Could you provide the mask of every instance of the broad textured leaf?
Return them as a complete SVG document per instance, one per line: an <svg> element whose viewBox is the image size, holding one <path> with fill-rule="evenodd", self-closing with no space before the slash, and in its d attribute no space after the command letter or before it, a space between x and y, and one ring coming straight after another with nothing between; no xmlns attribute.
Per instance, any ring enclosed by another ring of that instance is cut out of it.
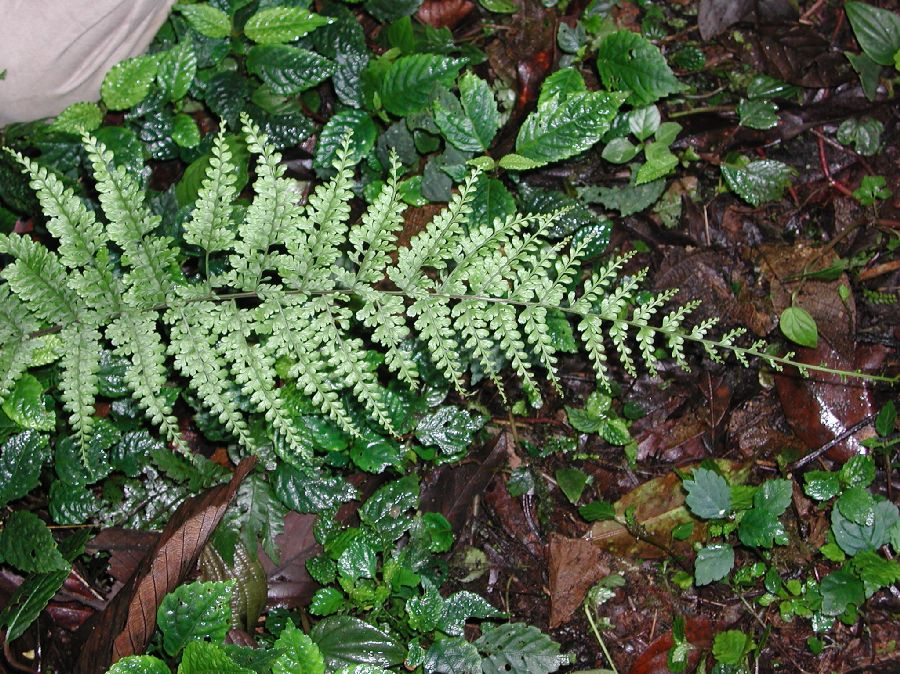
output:
<svg viewBox="0 0 900 674"><path fill-rule="evenodd" d="M407 513L418 505L419 493L419 486L415 475L409 475L383 486L374 493L359 510L360 520L372 528L382 542L389 545L409 529L413 521L411 516Z"/></svg>
<svg viewBox="0 0 900 674"><path fill-rule="evenodd" d="M250 49L247 56L247 66L249 71L257 75L277 93L285 95L296 94L319 84L327 79L334 73L335 66L334 62L311 51L286 45L256 45Z"/></svg>
<svg viewBox="0 0 900 674"><path fill-rule="evenodd" d="M695 560L695 581L698 586L706 585L712 582L720 580L726 577L734 566L734 550L729 544L711 544L700 549Z"/></svg>
<svg viewBox="0 0 900 674"><path fill-rule="evenodd" d="M893 66L895 55L900 48L900 16L894 11L879 8L867 3L859 2L846 2L844 7L856 37L866 55L880 65Z"/></svg>
<svg viewBox="0 0 900 674"><path fill-rule="evenodd" d="M865 600L864 584L861 580L849 571L843 568L833 572L821 580L819 587L822 597L822 612L826 615L836 616L842 614L848 607L861 605Z"/></svg>
<svg viewBox="0 0 900 674"><path fill-rule="evenodd" d="M20 377L15 386L3 402L2 411L21 428L43 431L50 431L55 428L56 416L50 399L44 396L44 389L40 382L33 376L28 373Z"/></svg>
<svg viewBox="0 0 900 674"><path fill-rule="evenodd" d="M466 63L465 59L455 58L432 54L416 54L399 58L388 68L381 86L381 95L382 103L386 110L398 116L406 116L422 110L430 105L441 87L449 88L453 83L459 70Z"/></svg>
<svg viewBox="0 0 900 674"><path fill-rule="evenodd" d="M84 487L67 484L56 479L51 485L50 491L49 510L54 523L72 525L83 524L95 514L97 506L97 500L93 493Z"/></svg>
<svg viewBox="0 0 900 674"><path fill-rule="evenodd" d="M232 614L231 605L233 582L196 582L180 586L164 598L157 612L157 624L163 636L163 647L168 655L175 656L192 640L208 638L215 642L223 642L230 626Z"/></svg>
<svg viewBox="0 0 900 674"><path fill-rule="evenodd" d="M171 671L164 661L152 656L142 656L129 656L120 660L116 663L108 670L107 674L171 674Z"/></svg>
<svg viewBox="0 0 900 674"><path fill-rule="evenodd" d="M571 157L589 148L597 142L607 130L624 98L622 94L602 92L583 92L572 94L555 106L548 105L533 112L526 118L519 131L516 141L516 153L540 164L550 163Z"/></svg>
<svg viewBox="0 0 900 674"><path fill-rule="evenodd" d="M868 117L860 119L853 118L845 119L837 129L837 138L842 144L853 145L856 152L864 156L871 156L877 153L880 146L884 125L879 120Z"/></svg>
<svg viewBox="0 0 900 674"><path fill-rule="evenodd" d="M480 174L476 186L475 194L472 201L473 213L472 217L475 222L482 224L492 224L498 217L502 220L516 211L515 199L503 183L499 179L491 178L484 174Z"/></svg>
<svg viewBox="0 0 900 674"><path fill-rule="evenodd" d="M555 475L556 481L559 487L563 492L570 503L574 505L578 502L584 489L588 482L588 475L581 470L569 467L557 469Z"/></svg>
<svg viewBox="0 0 900 674"><path fill-rule="evenodd" d="M766 510L758 508L752 508L744 513L738 528L739 537L742 543L749 547L761 547L769 549L776 543L784 546L788 541L787 535L783 526L776 515Z"/></svg>
<svg viewBox="0 0 900 674"><path fill-rule="evenodd" d="M818 501L825 501L835 496L840 490L840 481L837 474L829 471L810 471L804 475L804 492L812 498Z"/></svg>
<svg viewBox="0 0 900 674"><path fill-rule="evenodd" d="M307 35L317 28L328 24L330 19L313 13L301 7L289 7L273 6L259 11L249 18L244 27L244 32L247 37L258 44L271 44L291 42Z"/></svg>
<svg viewBox="0 0 900 674"><path fill-rule="evenodd" d="M799 345L809 348L816 348L818 341L818 331L814 318L802 307L793 306L785 309L781 314L779 321L779 326L783 334L789 339Z"/></svg>
<svg viewBox="0 0 900 674"><path fill-rule="evenodd" d="M36 431L30 430L12 436L3 444L0 459L0 507L25 495L39 484L41 468L50 456L47 436Z"/></svg>
<svg viewBox="0 0 900 674"><path fill-rule="evenodd" d="M896 505L888 501L880 501L874 508L875 512L874 521L871 526L861 526L844 517L839 508L833 508L831 517L833 534L837 543L844 552L851 556L865 550L873 550L877 549L889 541L891 529L900 518L900 514Z"/></svg>
<svg viewBox="0 0 900 674"><path fill-rule="evenodd" d="M203 641L192 641L186 648L178 669L178 674L225 674L256 674L253 670L238 665L230 658L225 650L219 645Z"/></svg>
<svg viewBox="0 0 900 674"><path fill-rule="evenodd" d="M298 468L286 463L279 463L274 474L274 491L283 504L292 510L303 513L322 513L337 507L357 497L357 490L343 478L328 476L313 468Z"/></svg>
<svg viewBox="0 0 900 674"><path fill-rule="evenodd" d="M875 519L875 500L872 494L865 488L858 486L853 486L846 488L836 502L835 507L839 509L842 516L854 523L863 526L873 526Z"/></svg>
<svg viewBox="0 0 900 674"><path fill-rule="evenodd" d="M741 665L746 661L747 656L756 644L750 636L739 630L729 630L717 634L714 641L712 649L714 655L717 661L726 665L736 666Z"/></svg>
<svg viewBox="0 0 900 674"><path fill-rule="evenodd" d="M439 408L421 419L416 427L415 435L422 444L428 446L437 446L444 454L451 455L457 454L468 448L471 443L475 433L483 427L485 421L481 415L471 413L459 407L447 405Z"/></svg>
<svg viewBox="0 0 900 674"><path fill-rule="evenodd" d="M437 640L431 645L425 655L424 668L427 673L446 674L480 674L482 661L477 648L472 644L461 638Z"/></svg>
<svg viewBox="0 0 900 674"><path fill-rule="evenodd" d="M777 517L784 513L791 502L792 496L792 481L783 479L774 479L765 481L754 493L753 502L755 507L761 510L768 512Z"/></svg>
<svg viewBox="0 0 900 674"><path fill-rule="evenodd" d="M490 87L485 81L468 71L460 79L459 84L460 96L459 100L450 95L435 100L435 121L446 139L453 145L462 151L480 152L488 148L500 126L499 112Z"/></svg>
<svg viewBox="0 0 900 674"><path fill-rule="evenodd" d="M611 34L604 38L597 51L597 67L606 89L630 92L627 101L636 106L649 105L662 98L682 90L683 86L674 75L665 60L659 49L642 36L627 30L622 30Z"/></svg>
<svg viewBox="0 0 900 674"><path fill-rule="evenodd" d="M196 3L198 4L178 5L176 10L181 12L193 29L202 35L211 38L224 38L229 36L231 32L231 19L225 12L207 3Z"/></svg>
<svg viewBox="0 0 900 674"><path fill-rule="evenodd" d="M721 171L729 188L753 206L758 206L766 202L780 199L785 188L789 183L793 171L787 164L774 160L760 160L751 162L744 167L721 164Z"/></svg>
<svg viewBox="0 0 900 674"><path fill-rule="evenodd" d="M42 520L29 511L17 510L8 517L0 534L0 555L6 563L21 571L28 573L44 573L69 569L69 564L60 552L50 531Z"/></svg>
<svg viewBox="0 0 900 674"><path fill-rule="evenodd" d="M665 190L666 184L665 180L661 179L640 185L632 184L610 187L589 188L583 191L583 198L593 203L595 201L610 209L616 210L624 217L644 210L656 202Z"/></svg>
<svg viewBox="0 0 900 674"><path fill-rule="evenodd" d="M319 649L311 638L295 627L293 623L289 622L274 644L275 649L280 649L284 652L275 662L272 668L272 674L324 674L325 669L323 657Z"/></svg>
<svg viewBox="0 0 900 674"><path fill-rule="evenodd" d="M140 56L126 59L115 64L106 74L101 85L101 97L106 106L112 110L123 110L137 104L146 97L157 74L157 59L152 56Z"/></svg>
<svg viewBox="0 0 900 674"><path fill-rule="evenodd" d="M377 19L382 22L391 22L405 16L409 16L415 13L418 8L422 5L423 0L365 0L365 9Z"/></svg>
<svg viewBox="0 0 900 674"><path fill-rule="evenodd" d="M160 54L156 76L159 86L167 100L176 101L186 96L197 71L197 56L190 41L185 41L167 51Z"/></svg>
<svg viewBox="0 0 900 674"><path fill-rule="evenodd" d="M766 130L775 127L778 123L777 106L770 101L757 99L743 99L739 102L738 111L740 125L745 127L762 130Z"/></svg>
<svg viewBox="0 0 900 674"><path fill-rule="evenodd" d="M568 657L559 655L560 645L534 627L523 623L507 623L485 631L475 644L486 656L482 664L484 674L499 674L503 672L510 672L514 674L547 674L558 671L561 666L568 663Z"/></svg>
<svg viewBox="0 0 900 674"><path fill-rule="evenodd" d="M56 131L80 135L85 132L93 131L101 125L103 116L98 104L91 102L77 102L66 107L50 124L50 128Z"/></svg>
<svg viewBox="0 0 900 674"><path fill-rule="evenodd" d="M357 618L349 616L333 616L318 622L309 635L319 648L329 669L336 669L346 665L365 664L386 667L402 664L406 655L406 647L382 630Z"/></svg>
<svg viewBox="0 0 900 674"><path fill-rule="evenodd" d="M361 110L349 109L337 113L328 120L319 135L314 164L316 168L331 170L333 163L337 157L337 152L348 133L352 134L351 155L352 161L357 161L367 154L374 146L378 131L376 126L369 114Z"/></svg>
<svg viewBox="0 0 900 674"><path fill-rule="evenodd" d="M723 518L731 513L731 492L727 481L720 475L714 471L701 468L696 468L693 472L692 478L684 481L683 485L688 494L685 501L693 514L704 519L718 519Z"/></svg>
<svg viewBox="0 0 900 674"><path fill-rule="evenodd" d="M608 230L606 234L607 243L612 226L611 220L602 219L587 206L583 200L574 198L562 192L530 187L523 183L519 190L519 207L522 212L547 214L559 212L558 216L545 234L548 238L556 240L570 236L581 228L594 225L600 225Z"/></svg>
<svg viewBox="0 0 900 674"><path fill-rule="evenodd" d="M463 636L466 621L470 619L479 619L503 617L503 613L492 606L486 599L479 595L468 591L459 591L448 597L443 603L441 615L438 626L441 631L452 636Z"/></svg>
<svg viewBox="0 0 900 674"><path fill-rule="evenodd" d="M179 113L173 118L171 139L180 147L187 148L192 148L198 145L201 140L201 134L197 124L192 117L183 113Z"/></svg>
<svg viewBox="0 0 900 674"><path fill-rule="evenodd" d="M851 457L841 468L839 475L840 481L849 486L868 487L874 480L876 473L875 463L872 457L858 454ZM893 424L891 424L888 433L879 433L882 435L888 435L893 430Z"/></svg>
<svg viewBox="0 0 900 674"><path fill-rule="evenodd" d="M245 459L238 466L230 482L213 488L200 496L189 498L172 514L156 545L146 555L135 573L104 610L94 618L93 629L83 647L74 670L74 674L92 674L109 666L112 662L144 650L155 629L157 610L165 595L179 586L196 567L200 554L236 492L240 483L252 469L256 459ZM193 645L206 642L192 642L188 652Z"/></svg>
<svg viewBox="0 0 900 674"><path fill-rule="evenodd" d="M537 107L541 107L555 98L559 101L565 100L571 94L588 91L580 71L573 67L567 67L556 71L547 77L542 84Z"/></svg>

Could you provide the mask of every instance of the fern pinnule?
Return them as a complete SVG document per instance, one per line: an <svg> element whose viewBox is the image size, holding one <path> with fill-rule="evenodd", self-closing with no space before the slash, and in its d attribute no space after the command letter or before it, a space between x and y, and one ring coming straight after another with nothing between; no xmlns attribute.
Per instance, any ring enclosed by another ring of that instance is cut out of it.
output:
<svg viewBox="0 0 900 674"><path fill-rule="evenodd" d="M39 325L26 305L12 292L6 284L0 287L0 405L4 401L20 376L29 367L33 353L40 343L39 339L29 339L30 335Z"/></svg>

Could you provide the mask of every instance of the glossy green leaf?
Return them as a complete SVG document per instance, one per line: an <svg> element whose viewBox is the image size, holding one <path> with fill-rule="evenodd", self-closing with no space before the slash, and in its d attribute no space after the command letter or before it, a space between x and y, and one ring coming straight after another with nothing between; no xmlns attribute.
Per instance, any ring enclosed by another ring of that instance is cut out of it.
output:
<svg viewBox="0 0 900 674"><path fill-rule="evenodd" d="M831 516L832 530L836 542L845 553L852 556L864 550L874 550L889 542L891 529L900 518L897 506L888 501L879 501L874 508L874 520L871 526L863 526L855 523L844 517L839 508L833 508Z"/></svg>
<svg viewBox="0 0 900 674"><path fill-rule="evenodd" d="M121 431L108 419L99 419L93 424L91 437L82 449L75 435L66 436L57 440L55 450L55 470L60 479L70 485L82 486L94 483L107 476L111 470L108 450L121 439Z"/></svg>
<svg viewBox="0 0 900 674"><path fill-rule="evenodd" d="M858 606L865 601L864 583L848 570L840 569L833 572L821 580L819 587L822 597L822 612L826 615L836 616L842 614L851 606Z"/></svg>
<svg viewBox="0 0 900 674"><path fill-rule="evenodd" d="M324 674L325 668L323 657L317 645L313 643L312 639L289 622L276 641L274 647L283 651L282 655L276 660L272 668L272 674Z"/></svg>
<svg viewBox="0 0 900 674"><path fill-rule="evenodd" d="M802 346L810 348L816 348L818 341L818 333L815 321L811 315L802 307L792 306L783 310L779 320L779 326L785 337Z"/></svg>
<svg viewBox="0 0 900 674"><path fill-rule="evenodd" d="M825 501L835 496L840 490L840 481L836 473L827 471L810 471L804 475L804 492L812 498L818 501Z"/></svg>
<svg viewBox="0 0 900 674"><path fill-rule="evenodd" d="M0 456L0 507L25 495L38 485L42 467L50 455L47 436L31 429L12 436L3 444Z"/></svg>
<svg viewBox="0 0 900 674"><path fill-rule="evenodd" d="M556 482L567 498L573 505L578 502L588 481L588 475L582 471L574 468L566 467L557 470L555 474Z"/></svg>
<svg viewBox="0 0 900 674"><path fill-rule="evenodd" d="M376 491L359 510L360 520L374 530L382 542L388 544L393 542L409 529L413 521L411 516L406 513L417 507L419 496L419 485L414 475L408 475L385 485Z"/></svg>
<svg viewBox="0 0 900 674"><path fill-rule="evenodd" d="M378 20L382 22L390 22L415 13L418 8L422 5L423 0L365 0L365 7L368 12Z"/></svg>
<svg viewBox="0 0 900 674"><path fill-rule="evenodd" d="M198 581L180 586L165 596L157 612L157 624L163 636L163 647L168 655L175 656L191 642L198 639L209 638L215 642L223 642L230 626L232 613L231 608L231 601L233 582L204 582Z"/></svg>
<svg viewBox="0 0 900 674"><path fill-rule="evenodd" d="M487 674L499 674L505 672L516 674L547 674L558 671L560 667L568 663L568 657L560 654L560 645L535 627L521 623L507 623L483 631L481 636L475 643L478 648L486 656L482 664L483 672Z"/></svg>
<svg viewBox="0 0 900 674"><path fill-rule="evenodd" d="M857 73L864 93L869 101L875 101L877 97L882 68L881 66L864 53L858 54L845 51L844 53L853 68Z"/></svg>
<svg viewBox="0 0 900 674"><path fill-rule="evenodd" d="M734 551L730 545L720 543L705 546L698 551L695 561L695 582L699 587L725 578L730 572L734 565Z"/></svg>
<svg viewBox="0 0 900 674"><path fill-rule="evenodd" d="M613 139L604 147L601 157L605 160L615 164L621 164L626 163L635 157L640 151L640 147L631 143L627 138L622 137Z"/></svg>
<svg viewBox="0 0 900 674"><path fill-rule="evenodd" d="M355 580L362 578L374 578L377 565L377 556L375 550L361 537L355 537L337 559L337 570L343 576Z"/></svg>
<svg viewBox="0 0 900 674"><path fill-rule="evenodd" d="M251 40L259 44L274 44L291 42L307 35L316 29L329 23L330 19L311 12L301 7L274 6L260 10L248 19L244 27L244 33Z"/></svg>
<svg viewBox="0 0 900 674"><path fill-rule="evenodd" d="M751 162L744 167L721 164L721 171L730 189L743 199L755 207L767 202L780 199L784 190L789 184L793 170L787 165L775 160L760 160Z"/></svg>
<svg viewBox="0 0 900 674"><path fill-rule="evenodd" d="M482 7L488 11L496 13L514 14L519 10L519 6L512 0L479 0Z"/></svg>
<svg viewBox="0 0 900 674"><path fill-rule="evenodd" d="M84 487L67 484L56 479L51 485L50 491L49 510L53 521L58 524L69 525L83 524L95 514L98 504L96 497Z"/></svg>
<svg viewBox="0 0 900 674"><path fill-rule="evenodd" d="M890 560L883 557L874 551L868 550L855 554L850 563L850 568L864 583L866 598L870 598L877 590L894 584L900 581L900 564L896 559Z"/></svg>
<svg viewBox="0 0 900 674"><path fill-rule="evenodd" d="M433 54L417 54L401 57L391 64L386 73L381 88L381 101L386 110L398 116L406 116L422 110L429 106L436 96L441 87L451 87L461 67L466 63L465 59L454 58Z"/></svg>
<svg viewBox="0 0 900 674"><path fill-rule="evenodd" d="M737 108L740 125L749 128L761 130L766 130L777 126L778 122L777 107L773 102L762 99L741 99Z"/></svg>
<svg viewBox="0 0 900 674"><path fill-rule="evenodd" d="M678 165L678 159L669 149L668 144L657 141L645 145L645 155L646 161L639 169L635 177L635 185L641 185L655 181L671 173Z"/></svg>
<svg viewBox="0 0 900 674"><path fill-rule="evenodd" d="M855 2L845 2L844 7L854 33L862 49L867 56L880 65L889 66L894 65L895 54L900 50L900 16L894 11L879 8L867 3Z"/></svg>
<svg viewBox="0 0 900 674"><path fill-rule="evenodd" d="M115 64L106 74L101 85L101 96L104 103L110 110L123 110L133 106L142 101L148 94L157 74L157 59L153 56L140 56L125 59Z"/></svg>
<svg viewBox="0 0 900 674"><path fill-rule="evenodd" d="M504 156L498 160L497 165L505 170L518 171L529 170L543 165L543 162L533 160L516 153L511 153Z"/></svg>
<svg viewBox="0 0 900 674"><path fill-rule="evenodd" d="M319 648L329 669L336 669L345 665L364 664L386 667L402 664L406 655L406 648L384 631L355 617L347 616L331 616L317 623L310 635Z"/></svg>
<svg viewBox="0 0 900 674"><path fill-rule="evenodd" d="M490 145L500 125L500 118L498 109L489 85L482 79L467 71L459 80L460 99L456 99L451 93L435 98L434 105L435 122L448 142L463 151L478 152L486 150Z"/></svg>
<svg viewBox="0 0 900 674"><path fill-rule="evenodd" d="M79 135L85 132L93 131L101 125L103 116L98 104L91 102L77 102L66 107L50 124L50 128L55 131Z"/></svg>
<svg viewBox="0 0 900 674"><path fill-rule="evenodd" d="M352 133L351 156L354 160L359 160L364 156L374 147L378 131L374 122L368 114L361 110L349 109L337 113L330 118L321 131L316 149L315 166L319 169L331 169L338 149L348 133Z"/></svg>
<svg viewBox="0 0 900 674"><path fill-rule="evenodd" d="M872 494L866 489L860 486L854 486L846 488L836 502L835 507L839 509L842 516L854 523L866 527L874 525L875 517L875 507L876 503Z"/></svg>
<svg viewBox="0 0 900 674"><path fill-rule="evenodd" d="M889 400L880 409L875 421L875 427L877 432L880 436L885 437L893 433L897 415L896 407L893 400Z"/></svg>
<svg viewBox="0 0 900 674"><path fill-rule="evenodd" d="M773 516L778 517L784 512L791 503L792 495L792 481L784 479L772 479L766 481L755 491L753 499L754 506L759 509L772 514Z"/></svg>
<svg viewBox="0 0 900 674"><path fill-rule="evenodd" d="M444 674L478 674L481 670L481 657L476 647L462 638L452 638L436 641L431 645L425 655L424 662L425 671L429 673Z"/></svg>
<svg viewBox="0 0 900 674"><path fill-rule="evenodd" d="M720 519L726 517L732 511L731 500L731 492L727 481L720 475L714 471L698 467L693 471L692 478L684 481L683 485L687 493L685 501L693 514L704 519Z"/></svg>
<svg viewBox="0 0 900 674"><path fill-rule="evenodd" d="M627 30L621 30L606 36L598 47L597 56L597 67L606 89L629 92L628 102L634 105L648 105L673 93L677 93L684 88L672 72L658 48L642 36Z"/></svg>
<svg viewBox="0 0 900 674"><path fill-rule="evenodd" d="M185 648L178 670L178 674L242 674L256 674L253 670L240 666L231 659L223 648L216 644L204 641L191 641Z"/></svg>
<svg viewBox="0 0 900 674"><path fill-rule="evenodd" d="M606 419L600 426L599 433L603 439L610 444L616 446L625 446L632 440L627 423L624 419L618 418Z"/></svg>
<svg viewBox="0 0 900 674"><path fill-rule="evenodd" d="M44 389L40 382L33 376L26 373L20 377L15 386L3 402L2 411L21 428L35 430L50 431L55 428L56 418L51 399L43 394Z"/></svg>
<svg viewBox="0 0 900 674"><path fill-rule="evenodd" d="M166 99L174 102L186 96L196 74L197 68L197 57L191 41L184 41L167 51L159 54L158 69L156 75L158 85Z"/></svg>
<svg viewBox="0 0 900 674"><path fill-rule="evenodd" d="M445 455L453 455L462 452L468 448L472 441L476 432L484 426L484 419L480 414L471 413L464 409L456 406L447 405L438 408L421 419L417 425L415 432L417 439L424 445L438 447Z"/></svg>
<svg viewBox="0 0 900 674"><path fill-rule="evenodd" d="M729 630L716 634L712 649L716 661L725 665L736 666L744 664L748 655L756 646L751 636L739 630Z"/></svg>
<svg viewBox="0 0 900 674"><path fill-rule="evenodd" d="M624 217L642 211L655 203L664 192L666 185L665 180L661 179L641 185L632 184L609 187L601 187L583 191L583 197L591 202L596 201L609 209L616 210Z"/></svg>
<svg viewBox="0 0 900 674"><path fill-rule="evenodd" d="M21 571L28 573L44 573L69 569L69 565L60 552L50 531L42 520L29 511L17 510L8 517L0 534L0 555L8 564Z"/></svg>
<svg viewBox="0 0 900 674"><path fill-rule="evenodd" d="M560 68L548 76L542 84L538 100L538 108L542 107L553 99L560 101L565 100L570 94L586 92L587 88L580 72L574 67Z"/></svg>
<svg viewBox="0 0 900 674"><path fill-rule="evenodd" d="M331 477L311 468L298 468L280 461L274 474L274 490L281 502L290 509L303 513L323 513L357 497L357 490L342 477Z"/></svg>
<svg viewBox="0 0 900 674"><path fill-rule="evenodd" d="M326 616L331 615L342 609L346 603L346 599L340 591L332 587L328 587L317 590L310 601L309 610L311 614L318 616Z"/></svg>
<svg viewBox="0 0 900 674"><path fill-rule="evenodd" d="M624 98L621 94L601 92L583 92L570 95L556 105L548 104L531 113L525 120L519 130L516 141L516 153L541 165L566 159L586 150L596 143L607 130Z"/></svg>
<svg viewBox="0 0 900 674"><path fill-rule="evenodd" d="M473 212L471 217L474 222L481 224L491 224L498 218L502 220L515 212L516 206L514 198L501 180L487 177L484 173L480 174L476 183L475 193L471 203Z"/></svg>
<svg viewBox="0 0 900 674"><path fill-rule="evenodd" d="M606 501L596 500L584 505L579 508L579 513L586 521L590 522L612 520L617 516L613 504Z"/></svg>
<svg viewBox="0 0 900 674"><path fill-rule="evenodd" d="M164 661L152 656L138 655L136 656L127 656L117 661L107 672L107 674L171 674L171 671Z"/></svg>
<svg viewBox="0 0 900 674"><path fill-rule="evenodd" d="M194 4L178 5L174 8L182 14L194 30L204 36L211 38L227 38L231 33L231 19L225 12L207 3L198 3Z"/></svg>
<svg viewBox="0 0 900 674"><path fill-rule="evenodd" d="M201 140L201 134L197 124L192 117L183 113L179 113L174 117L171 136L173 141L180 147L187 148L197 147Z"/></svg>
<svg viewBox="0 0 900 674"><path fill-rule="evenodd" d="M309 50L279 44L256 45L249 50L246 61L248 70L258 76L277 93L287 95L299 93L317 85L329 78L334 72L335 66L334 62Z"/></svg>
<svg viewBox="0 0 900 674"><path fill-rule="evenodd" d="M630 130L639 140L643 142L656 132L659 128L661 123L661 117L658 107L654 105L651 105L633 110L628 114L628 125Z"/></svg>
<svg viewBox="0 0 900 674"><path fill-rule="evenodd" d="M776 515L769 511L755 507L743 513L738 529L739 538L743 544L749 547L759 547L770 549L776 542L780 545L786 545L788 541L787 535L783 526Z"/></svg>

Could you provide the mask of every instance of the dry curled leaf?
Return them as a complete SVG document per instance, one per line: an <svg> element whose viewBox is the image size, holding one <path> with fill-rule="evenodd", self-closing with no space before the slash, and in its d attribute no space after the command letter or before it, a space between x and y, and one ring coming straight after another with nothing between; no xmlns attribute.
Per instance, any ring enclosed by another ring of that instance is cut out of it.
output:
<svg viewBox="0 0 900 674"><path fill-rule="evenodd" d="M157 609L164 596L180 585L195 568L200 554L234 496L239 485L254 466L256 458L248 458L241 461L228 484L215 487L200 495L186 499L174 513L155 546L150 550L125 586L102 612L85 627L85 642L74 670L75 674L91 674L104 670L123 657L143 652L155 628Z"/></svg>

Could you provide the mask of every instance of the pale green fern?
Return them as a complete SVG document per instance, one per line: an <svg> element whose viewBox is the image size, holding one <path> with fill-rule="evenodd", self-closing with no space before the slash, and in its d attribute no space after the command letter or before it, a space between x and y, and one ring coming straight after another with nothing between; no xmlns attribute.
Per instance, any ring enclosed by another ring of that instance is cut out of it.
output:
<svg viewBox="0 0 900 674"><path fill-rule="evenodd" d="M345 431L357 435L348 393L388 432L395 432L371 347L379 349L388 372L414 388L421 377L409 345L414 336L423 342L436 368L463 394L468 366L474 361L503 394L499 362L507 364L527 388L537 388L539 368L558 389L556 350L547 316L560 311L577 318L577 330L599 380L607 383L607 349L614 351L627 372L636 374L638 361L653 369L660 346L686 368L685 342L701 343L713 358L730 351L742 362L755 355L776 369L790 360L767 353L760 341L746 348L735 343L740 329L714 340L707 336L715 320L684 328L694 302L663 312L675 291L666 291L641 304L634 301L644 274L621 275L628 256L615 257L580 284L582 245L547 244L544 235L558 215L516 215L475 227L470 218L477 175L473 173L443 210L405 247L396 249L395 236L402 226L404 207L398 193L398 166L394 160L387 183L357 225L349 224L353 177L349 137L337 154L334 177L318 187L302 207L291 181L285 178L281 159L255 125L244 119L243 133L256 160L255 198L237 223L235 167L223 133L218 135L193 214L184 226L184 241L201 249L201 278L184 274L174 242L156 233L160 221L147 206L136 179L114 163L113 154L90 135L84 139L106 220L103 224L52 172L19 155L59 245L54 252L24 236L0 235L0 250L15 260L1 272L6 284L0 285L0 399L9 393L42 337L50 331L62 331L61 392L74 431L85 457L92 430L102 348L110 346L128 362L125 380L148 417L175 446L184 450L170 401L163 395L172 365L235 438L252 451L254 439L237 398L237 389L282 439L289 461L309 461L311 451L292 423L276 372L276 361L285 361L288 378ZM209 273L212 255L227 263L224 272Z"/></svg>

